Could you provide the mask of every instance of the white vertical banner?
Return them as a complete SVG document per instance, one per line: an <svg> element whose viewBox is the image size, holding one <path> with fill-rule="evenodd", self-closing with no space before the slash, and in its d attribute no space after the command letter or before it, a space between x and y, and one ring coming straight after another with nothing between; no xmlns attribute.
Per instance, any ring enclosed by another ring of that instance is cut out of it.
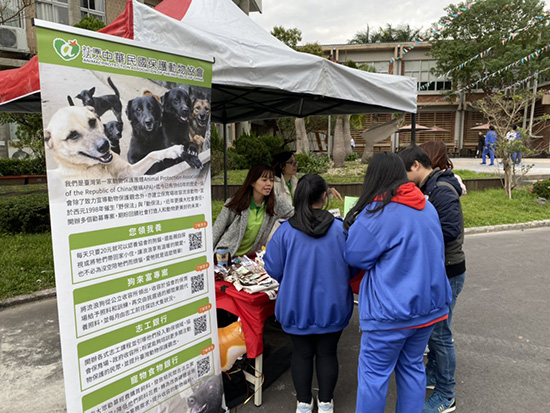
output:
<svg viewBox="0 0 550 413"><path fill-rule="evenodd" d="M210 108L212 59L193 57L124 39L37 20L40 77L54 256L65 386L68 412L166 412L205 411L214 412L225 411L218 346L211 234L210 157Z"/></svg>

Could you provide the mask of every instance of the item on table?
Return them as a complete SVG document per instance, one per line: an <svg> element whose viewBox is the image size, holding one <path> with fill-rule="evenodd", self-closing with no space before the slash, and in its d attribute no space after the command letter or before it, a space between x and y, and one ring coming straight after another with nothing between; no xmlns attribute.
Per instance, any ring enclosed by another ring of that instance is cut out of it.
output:
<svg viewBox="0 0 550 413"><path fill-rule="evenodd" d="M214 256L215 260L214 261L216 265L225 266L227 266L231 264L231 255L229 251L228 247L218 247L215 252Z"/></svg>

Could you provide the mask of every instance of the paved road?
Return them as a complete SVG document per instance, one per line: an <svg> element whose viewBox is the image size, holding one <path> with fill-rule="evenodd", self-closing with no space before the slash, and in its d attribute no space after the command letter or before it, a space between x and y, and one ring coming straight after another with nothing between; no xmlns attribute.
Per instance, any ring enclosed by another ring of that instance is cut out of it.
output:
<svg viewBox="0 0 550 413"><path fill-rule="evenodd" d="M480 164L481 160L477 158L452 158L454 169L469 170L477 172L481 172L499 174L503 174L502 165L498 165L498 161L496 161L494 166ZM527 176L545 177L550 175L550 158L528 158L523 161L523 166L531 166L526 173ZM521 169L516 172L521 175Z"/></svg>
<svg viewBox="0 0 550 413"><path fill-rule="evenodd" d="M458 302L453 320L458 361L457 380L457 412L514 413L547 411L550 405L547 394L550 387L550 312L547 298L550 294L550 260L548 256L548 241L550 237L550 227L522 230L467 235L465 242L468 269L466 283ZM0 314L0 412L63 412L65 407L61 368L56 303L55 298L4 309ZM340 348L340 377L335 396L336 410L343 413L353 412L355 404L356 371L359 337L356 314L351 324L344 333ZM240 413L255 412L292 412L295 408L292 382L288 371L264 392L264 404L257 408L250 403L238 409ZM392 382L386 412L392 412L395 404L395 389Z"/></svg>

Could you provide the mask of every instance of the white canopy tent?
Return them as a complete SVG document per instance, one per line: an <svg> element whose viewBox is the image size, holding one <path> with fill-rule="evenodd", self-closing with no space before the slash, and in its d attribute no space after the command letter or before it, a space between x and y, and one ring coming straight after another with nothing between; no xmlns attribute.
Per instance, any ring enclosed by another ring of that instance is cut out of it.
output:
<svg viewBox="0 0 550 413"><path fill-rule="evenodd" d="M299 117L327 114L345 114L379 112L416 112L416 80L406 77L368 73L341 65L320 57L295 51L285 45L250 19L230 0L183 0L190 5L181 18L176 13L182 9L182 0L165 0L154 10L137 2L133 3L133 12L134 39L141 41L179 49L188 53L214 56L212 101L213 105L212 120L221 123L292 116Z"/></svg>

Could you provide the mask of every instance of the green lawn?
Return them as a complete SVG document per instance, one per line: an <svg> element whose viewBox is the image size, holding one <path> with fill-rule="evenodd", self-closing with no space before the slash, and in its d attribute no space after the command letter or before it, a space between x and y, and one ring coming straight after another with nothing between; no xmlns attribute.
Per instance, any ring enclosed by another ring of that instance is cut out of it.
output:
<svg viewBox="0 0 550 413"><path fill-rule="evenodd" d="M28 294L40 290L50 288L55 286L51 237L50 233L32 234L0 235L0 299L23 294Z"/></svg>
<svg viewBox="0 0 550 413"><path fill-rule="evenodd" d="M28 294L43 289L50 288L55 285L53 269L53 262L51 242L51 235L47 234L36 234L0 235L0 299L23 294ZM462 198L465 226L472 227L526 222L550 219L550 203L544 206L538 205L536 198L526 190L520 190L514 191L514 197L511 201L507 199L502 189L492 189L484 191L471 191ZM213 221L217 216L223 206L223 201L212 201ZM343 204L336 200L332 200L328 208L343 208Z"/></svg>

